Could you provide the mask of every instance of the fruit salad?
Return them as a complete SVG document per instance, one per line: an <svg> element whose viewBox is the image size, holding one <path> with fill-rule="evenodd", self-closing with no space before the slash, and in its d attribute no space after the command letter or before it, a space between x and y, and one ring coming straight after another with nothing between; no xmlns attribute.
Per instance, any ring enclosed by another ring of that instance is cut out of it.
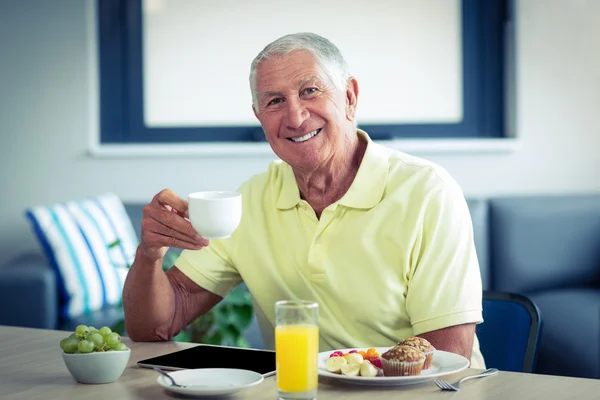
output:
<svg viewBox="0 0 600 400"><path fill-rule="evenodd" d="M375 348L370 348L367 350L351 350L345 353L341 351L332 352L326 362L326 369L330 372L350 376L374 377L380 374L381 367L381 361L378 353Z"/></svg>

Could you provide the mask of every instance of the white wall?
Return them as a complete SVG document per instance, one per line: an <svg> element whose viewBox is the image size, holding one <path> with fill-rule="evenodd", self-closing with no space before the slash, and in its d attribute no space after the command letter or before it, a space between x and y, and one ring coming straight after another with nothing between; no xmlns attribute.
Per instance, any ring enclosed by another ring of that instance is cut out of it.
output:
<svg viewBox="0 0 600 400"><path fill-rule="evenodd" d="M71 199L110 190L129 201L147 201L160 189L168 186L183 196L192 190L213 189L231 189L250 176L264 169L273 157L263 156L206 158L189 156L177 160L169 158L102 159L90 157L87 152L91 133L97 131L97 78L94 35L90 21L91 0L0 0L0 179L2 198L0 209L0 264L23 251L38 247L22 214L27 206ZM600 192L600 54L600 2L593 0L517 0L516 133L519 139L519 149L511 153L483 154L470 153L430 154L425 155L444 166L455 176L467 195L482 195L587 192Z"/></svg>

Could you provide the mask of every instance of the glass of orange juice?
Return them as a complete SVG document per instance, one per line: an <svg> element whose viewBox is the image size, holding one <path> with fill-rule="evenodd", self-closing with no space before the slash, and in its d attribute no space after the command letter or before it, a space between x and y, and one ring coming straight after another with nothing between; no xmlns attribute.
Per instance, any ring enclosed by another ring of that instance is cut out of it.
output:
<svg viewBox="0 0 600 400"><path fill-rule="evenodd" d="M278 394L278 400L311 400L316 399L318 382L318 359L319 339L318 316L318 303L309 301L285 301L275 302L275 339L276 361L276 374Z"/></svg>

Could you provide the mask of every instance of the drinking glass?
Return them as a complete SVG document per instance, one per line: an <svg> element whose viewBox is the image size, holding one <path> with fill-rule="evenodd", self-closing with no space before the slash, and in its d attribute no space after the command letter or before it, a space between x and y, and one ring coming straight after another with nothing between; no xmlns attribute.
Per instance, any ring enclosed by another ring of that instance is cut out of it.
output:
<svg viewBox="0 0 600 400"><path fill-rule="evenodd" d="M318 382L318 356L319 340L318 317L318 303L309 301L290 301L286 300L275 302L275 323L276 377L277 381L278 399L283 400L311 400L316 399Z"/></svg>

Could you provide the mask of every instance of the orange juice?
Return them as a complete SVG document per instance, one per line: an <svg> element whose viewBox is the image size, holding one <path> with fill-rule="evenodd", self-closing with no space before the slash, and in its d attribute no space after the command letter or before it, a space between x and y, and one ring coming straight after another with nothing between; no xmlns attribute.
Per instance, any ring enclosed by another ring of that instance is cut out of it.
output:
<svg viewBox="0 0 600 400"><path fill-rule="evenodd" d="M318 355L319 333L318 326L314 325L284 325L275 327L275 344L277 369L276 373L278 390L289 392L299 392L312 391L317 389L318 381Z"/></svg>

